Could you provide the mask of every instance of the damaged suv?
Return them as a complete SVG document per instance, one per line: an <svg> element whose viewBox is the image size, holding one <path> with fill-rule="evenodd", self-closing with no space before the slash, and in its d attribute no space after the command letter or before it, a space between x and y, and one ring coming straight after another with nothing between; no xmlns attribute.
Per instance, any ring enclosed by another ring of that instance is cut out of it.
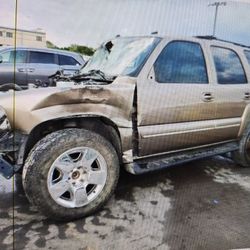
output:
<svg viewBox="0 0 250 250"><path fill-rule="evenodd" d="M89 215L101 208L113 193L117 184L121 166L133 174L141 174L175 165L189 161L214 155L228 154L242 166L249 166L250 162L249 140L250 136L250 71L249 60L250 48L209 37L177 38L168 37L151 37L120 37L103 44L77 76L59 79L56 87L28 90L3 94L0 98L0 173L10 179L16 171L22 173L24 190L31 203L47 216L59 220L70 220Z"/></svg>

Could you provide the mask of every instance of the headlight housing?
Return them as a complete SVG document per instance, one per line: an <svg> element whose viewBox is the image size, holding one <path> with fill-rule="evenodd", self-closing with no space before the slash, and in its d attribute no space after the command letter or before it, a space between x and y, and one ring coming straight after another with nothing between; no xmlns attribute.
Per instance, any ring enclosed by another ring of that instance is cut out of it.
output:
<svg viewBox="0 0 250 250"><path fill-rule="evenodd" d="M0 107L0 142L4 140L7 136L11 130L10 124L6 115L5 111Z"/></svg>

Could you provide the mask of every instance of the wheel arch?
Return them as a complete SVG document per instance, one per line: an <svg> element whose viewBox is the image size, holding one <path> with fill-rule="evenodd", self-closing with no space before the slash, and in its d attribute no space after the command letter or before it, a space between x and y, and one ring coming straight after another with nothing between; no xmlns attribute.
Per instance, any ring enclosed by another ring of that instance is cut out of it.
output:
<svg viewBox="0 0 250 250"><path fill-rule="evenodd" d="M18 159L17 163L22 166L30 151L37 142L45 136L56 131L61 130L67 128L81 128L95 132L101 135L106 139L111 142L115 149L117 153L120 163L122 162L122 149L121 136L117 125L111 120L106 117L102 116L87 115L85 116L76 116L64 117L45 121L39 124L32 129L25 143L19 152Z"/></svg>
<svg viewBox="0 0 250 250"><path fill-rule="evenodd" d="M249 129L250 127L250 104L248 104L245 108L245 109L241 118L241 123L240 128L238 134L238 138L240 139L244 135L245 131Z"/></svg>

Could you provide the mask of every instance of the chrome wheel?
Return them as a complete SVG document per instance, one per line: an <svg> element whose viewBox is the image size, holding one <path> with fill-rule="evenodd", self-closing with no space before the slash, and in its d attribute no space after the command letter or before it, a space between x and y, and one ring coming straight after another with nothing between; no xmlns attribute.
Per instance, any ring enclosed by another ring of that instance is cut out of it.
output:
<svg viewBox="0 0 250 250"><path fill-rule="evenodd" d="M105 185L107 177L107 164L103 156L99 152L92 148L86 147L78 147L69 150L61 154L53 163L49 171L47 181L48 190L51 196L56 203L64 207L71 208L81 207L85 206L97 198L97 197L103 189Z"/></svg>

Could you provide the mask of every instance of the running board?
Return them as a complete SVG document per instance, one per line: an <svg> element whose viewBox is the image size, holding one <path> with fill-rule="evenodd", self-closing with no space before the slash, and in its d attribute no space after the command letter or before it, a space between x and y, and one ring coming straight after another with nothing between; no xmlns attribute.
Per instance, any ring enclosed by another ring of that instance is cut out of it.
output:
<svg viewBox="0 0 250 250"><path fill-rule="evenodd" d="M125 166L126 170L131 173L136 175L141 174L147 173L153 171L164 169L168 167L185 163L203 158L210 157L215 155L219 155L237 150L239 146L237 142L230 142L225 144L221 144L217 146L203 148L176 153L171 154L156 158L143 159L137 160L135 159L133 163L127 164Z"/></svg>

